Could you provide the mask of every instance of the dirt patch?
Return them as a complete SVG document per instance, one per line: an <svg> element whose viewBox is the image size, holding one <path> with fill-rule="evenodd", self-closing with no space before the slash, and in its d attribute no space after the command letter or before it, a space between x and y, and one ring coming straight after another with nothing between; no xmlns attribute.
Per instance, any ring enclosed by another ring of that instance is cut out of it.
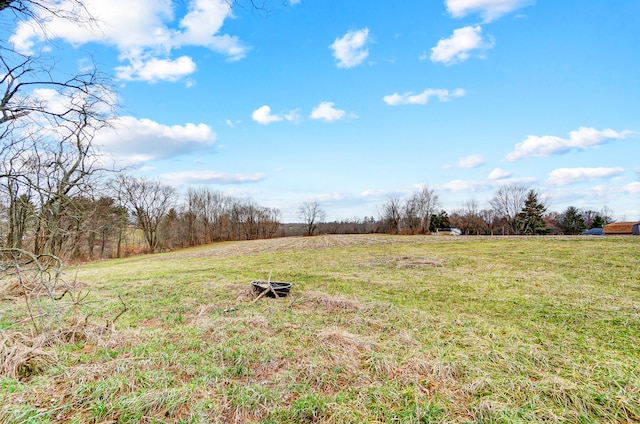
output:
<svg viewBox="0 0 640 424"><path fill-rule="evenodd" d="M398 262L397 267L398 268L414 268L435 267L440 267L443 265L439 263L434 261L418 261L414 260L412 261L404 261Z"/></svg>
<svg viewBox="0 0 640 424"><path fill-rule="evenodd" d="M291 302L292 308L303 307L308 309L317 308L325 309L329 311L342 310L361 310L362 306L358 301L335 296L331 296L318 292L309 292Z"/></svg>
<svg viewBox="0 0 640 424"><path fill-rule="evenodd" d="M444 242L446 238L440 238L432 236L400 236L376 234L355 235L325 235L310 237L287 237L271 239L216 243L205 247L201 247L179 251L170 254L171 259L211 257L221 258L256 255L270 253L293 252L381 245L414 245L418 243L437 243ZM163 255L155 260L165 260L169 256Z"/></svg>
<svg viewBox="0 0 640 424"><path fill-rule="evenodd" d="M162 322L159 318L150 318L139 322L139 325L144 327L153 328L158 328L162 327L163 323Z"/></svg>

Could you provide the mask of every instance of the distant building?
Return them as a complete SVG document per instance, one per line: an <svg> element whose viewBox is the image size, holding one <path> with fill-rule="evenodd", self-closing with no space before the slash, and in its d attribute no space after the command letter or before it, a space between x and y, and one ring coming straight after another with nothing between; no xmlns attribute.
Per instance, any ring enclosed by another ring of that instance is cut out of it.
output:
<svg viewBox="0 0 640 424"><path fill-rule="evenodd" d="M617 222L605 225L603 229L605 235L640 235L640 222L636 221L634 222Z"/></svg>
<svg viewBox="0 0 640 424"><path fill-rule="evenodd" d="M459 228L453 227L450 227L446 228L438 228L436 231L436 235L442 236L443 235L459 236L463 233L462 232Z"/></svg>

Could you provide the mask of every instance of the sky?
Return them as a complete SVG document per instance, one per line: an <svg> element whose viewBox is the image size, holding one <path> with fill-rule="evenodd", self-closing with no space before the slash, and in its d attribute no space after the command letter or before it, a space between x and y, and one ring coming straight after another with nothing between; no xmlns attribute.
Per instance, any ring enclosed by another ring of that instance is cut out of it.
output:
<svg viewBox="0 0 640 424"><path fill-rule="evenodd" d="M188 187L206 186L232 196L249 198L263 206L280 208L282 222L298 221L297 210L304 201L318 201L331 220L378 215L383 203L392 197L404 198L426 184L438 192L444 210L453 211L472 199L484 209L495 192L504 185L523 183L542 194L551 211L561 212L569 206L598 210L608 206L617 219L640 220L640 0L390 0L265 0L263 10L253 9L248 0L232 7L224 0L85 0L87 10L97 19L97 25L81 27L58 19L41 26L16 21L8 41L25 54L48 53L60 58L59 65L74 71L93 64L113 77L120 107L115 129L100 132L94 141L132 175L163 181L183 192Z"/></svg>

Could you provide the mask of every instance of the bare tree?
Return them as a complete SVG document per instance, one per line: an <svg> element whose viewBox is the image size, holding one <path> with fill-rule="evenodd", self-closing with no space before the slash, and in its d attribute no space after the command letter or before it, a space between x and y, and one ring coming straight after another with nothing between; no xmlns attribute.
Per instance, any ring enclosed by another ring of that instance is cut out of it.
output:
<svg viewBox="0 0 640 424"><path fill-rule="evenodd" d="M386 232L390 232L394 234L398 234L400 230L400 227L402 215L402 203L398 197L391 197L383 204L380 213L380 218L383 223Z"/></svg>
<svg viewBox="0 0 640 424"><path fill-rule="evenodd" d="M47 0L2 0L0 3L0 12L9 11L13 13L16 19L30 19L42 24L47 18L54 17L78 23L79 24L84 24L93 22L93 18L88 14L82 0L70 0L66 2L58 2Z"/></svg>
<svg viewBox="0 0 640 424"><path fill-rule="evenodd" d="M494 209L484 209L479 212L482 227L485 233L490 235L494 235L495 228L497 227L499 219Z"/></svg>
<svg viewBox="0 0 640 424"><path fill-rule="evenodd" d="M261 238L267 239L275 237L277 233L281 226L280 217L280 210L276 208L260 207L258 211L258 215L259 231L258 237Z"/></svg>
<svg viewBox="0 0 640 424"><path fill-rule="evenodd" d="M90 193L95 178L102 170L98 163L98 153L93 143L94 134L109 123L111 104L101 96L64 90L56 92L56 105L43 104L43 108L55 109L55 113L40 113L32 110L27 118L21 118L22 122L15 120L5 123L0 154L3 160L3 167L0 173L0 187L8 200L10 236L7 241L10 247L19 247L20 239L24 233L22 225L24 216L19 212L27 199L35 205L36 219L35 237L33 249L36 254L45 252L63 256L62 247L67 238L66 229L61 226L62 220L74 213L72 198ZM100 86L93 89L100 90Z"/></svg>
<svg viewBox="0 0 640 424"><path fill-rule="evenodd" d="M523 184L513 184L501 187L490 201L491 205L499 217L503 218L507 221L510 230L512 234L520 234L520 230L517 217L523 208L529 192L529 188Z"/></svg>
<svg viewBox="0 0 640 424"><path fill-rule="evenodd" d="M190 188L187 192L187 213L191 215L186 218L194 220L188 226L192 241L197 244L199 239L202 238L202 243L210 243L223 238L223 232L222 228L231 202L228 197L217 191L213 190L208 187L198 188L199 189Z"/></svg>
<svg viewBox="0 0 640 424"><path fill-rule="evenodd" d="M322 223L326 218L327 214L322 208L318 201L306 201L302 203L297 212L299 217L305 225L306 231L304 232L308 235L313 235L315 232L319 223Z"/></svg>
<svg viewBox="0 0 640 424"><path fill-rule="evenodd" d="M418 192L414 194L413 198L418 206L418 215L420 219L420 233L424 234L428 233L431 225L431 218L440 206L440 198L436 191L427 184L424 184Z"/></svg>
<svg viewBox="0 0 640 424"><path fill-rule="evenodd" d="M465 234L478 234L483 226L483 222L478 209L478 202L472 199L463 203L462 207L452 213L450 218L452 225L458 227Z"/></svg>
<svg viewBox="0 0 640 424"><path fill-rule="evenodd" d="M608 224L614 222L614 217L613 219L614 214L613 210L608 207L607 205L603 206L600 212L600 215L603 219L605 224Z"/></svg>
<svg viewBox="0 0 640 424"><path fill-rule="evenodd" d="M421 206L417 195L414 195L407 200L402 207L402 212L401 224L403 228L403 231L407 231L412 234L416 233L420 230L421 224L421 213L420 208Z"/></svg>
<svg viewBox="0 0 640 424"><path fill-rule="evenodd" d="M96 150L92 143L95 133L109 123L116 99L109 87L108 79L94 68L77 74L63 75L53 57L26 55L4 45L0 49L0 152L4 165L0 173L0 185L8 204L8 225L7 246L20 248L26 232L26 205L33 205L32 211L35 216L35 236L33 249L36 254L44 252L60 255L65 241L69 239L68 231L74 228L64 228L63 220L80 218L73 209L72 198L84 195L91 186L92 177L98 173ZM79 25L90 25L93 21L80 0L72 0L63 3L39 0L9 0L0 2L0 15L13 14L17 21L28 20L45 30L47 20L53 18L66 20Z"/></svg>
<svg viewBox="0 0 640 424"><path fill-rule="evenodd" d="M130 176L120 175L117 179L114 184L125 204L131 212L136 221L137 226L143 233L148 246L151 253L153 253L163 244L160 235L160 226L167 215L172 208L176 200L176 193L174 188L163 184L158 181L136 178Z"/></svg>

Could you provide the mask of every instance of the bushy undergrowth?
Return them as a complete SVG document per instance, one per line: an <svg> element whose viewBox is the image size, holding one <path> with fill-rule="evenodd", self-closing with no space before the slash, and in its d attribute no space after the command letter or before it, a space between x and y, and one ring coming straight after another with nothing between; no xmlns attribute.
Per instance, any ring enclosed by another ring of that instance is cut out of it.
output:
<svg viewBox="0 0 640 424"><path fill-rule="evenodd" d="M640 269L637 238L457 238L370 236L336 236L221 244L192 250L90 264L81 268L78 275L96 297L109 300L95 306L95 316L112 316L120 309L119 294L129 307L112 338L99 343L81 340L56 347L56 364L46 363L28 378L0 377L0 422L90 422L281 423L574 422L634 422L640 420ZM281 299L262 298L255 303L250 282L271 275L274 280L293 282L292 295ZM18 309L20 303L3 299L0 329Z"/></svg>

